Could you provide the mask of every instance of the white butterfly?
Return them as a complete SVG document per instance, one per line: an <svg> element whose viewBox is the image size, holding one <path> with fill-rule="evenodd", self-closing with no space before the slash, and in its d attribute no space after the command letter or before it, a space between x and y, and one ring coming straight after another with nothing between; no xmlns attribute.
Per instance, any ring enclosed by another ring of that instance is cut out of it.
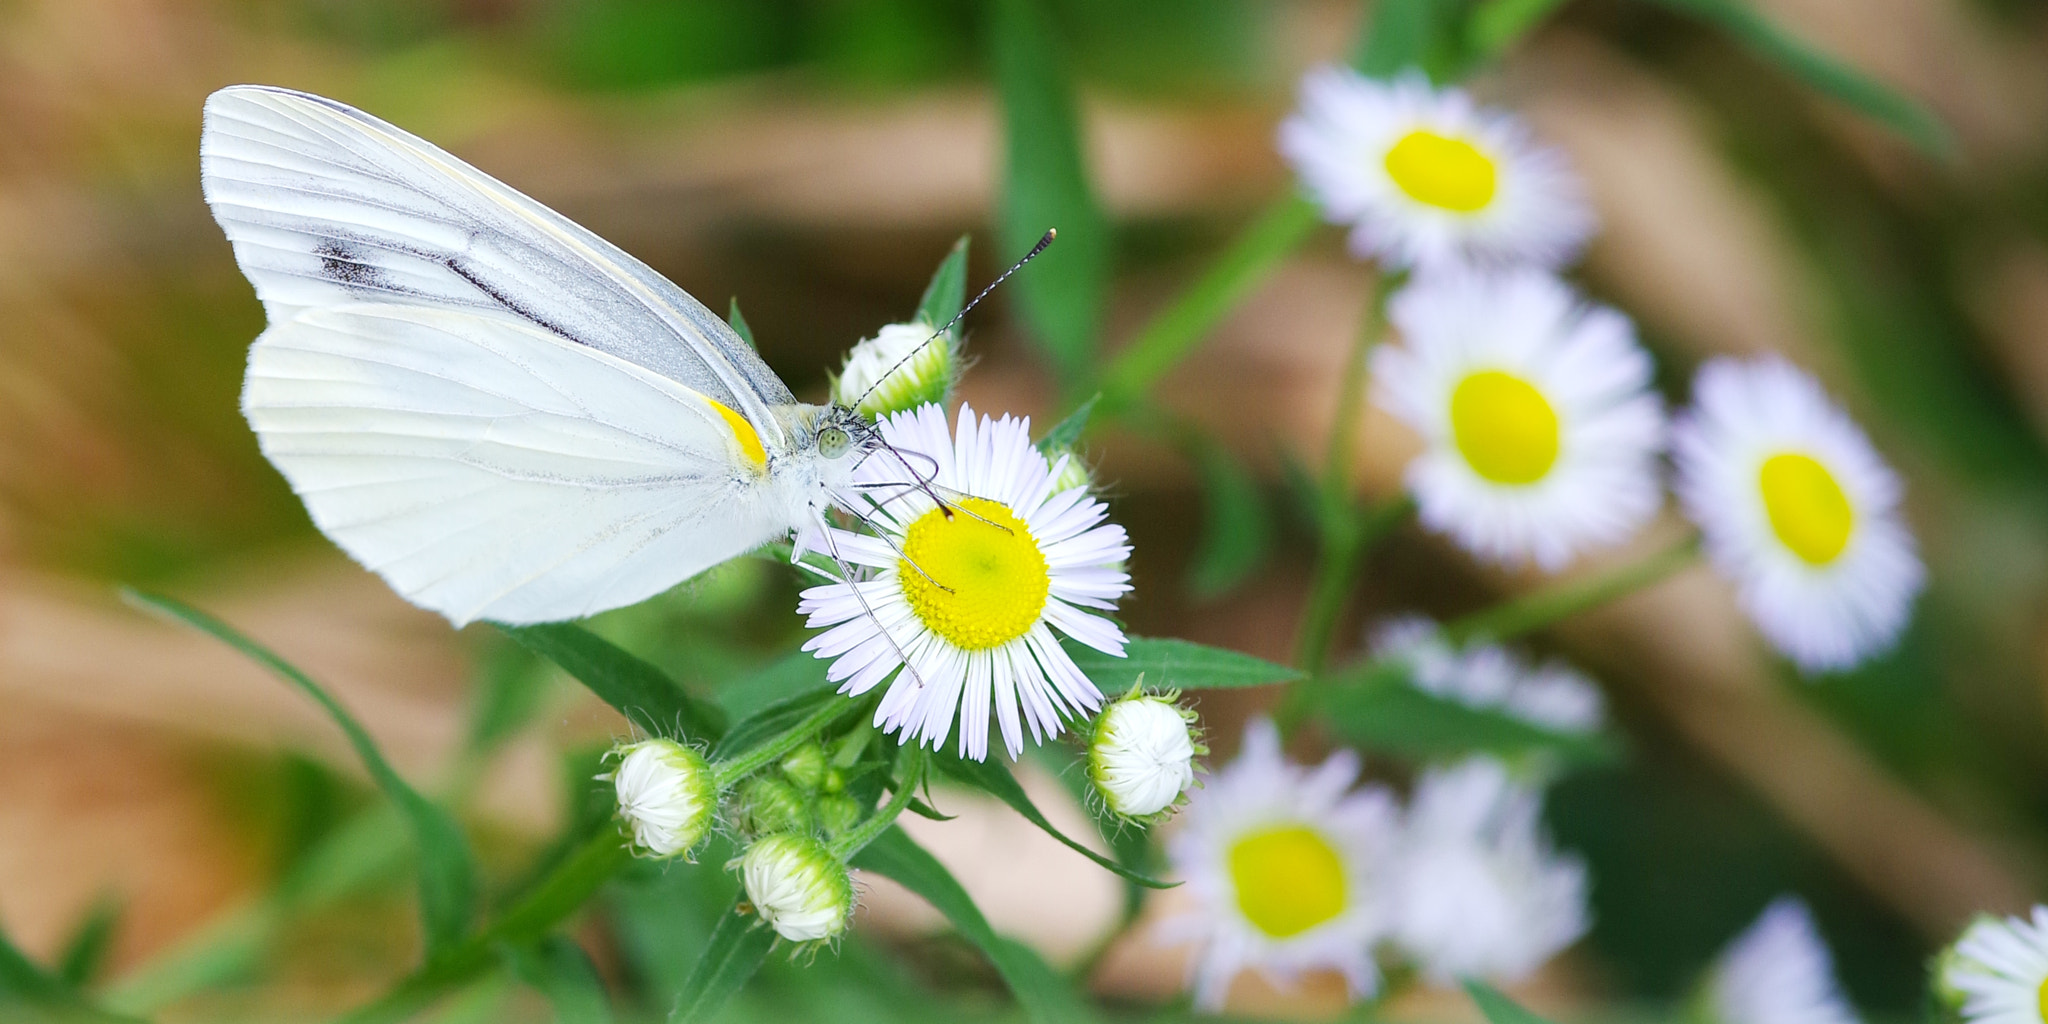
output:
<svg viewBox="0 0 2048 1024"><path fill-rule="evenodd" d="M271 87L233 86L208 98L200 152L204 193L270 318L251 350L242 406L265 455L283 473L323 532L407 598L460 624L479 619L521 624L575 618L636 602L766 542L814 527L878 438L852 409L802 404L723 320L632 256L424 140L334 100Z"/></svg>

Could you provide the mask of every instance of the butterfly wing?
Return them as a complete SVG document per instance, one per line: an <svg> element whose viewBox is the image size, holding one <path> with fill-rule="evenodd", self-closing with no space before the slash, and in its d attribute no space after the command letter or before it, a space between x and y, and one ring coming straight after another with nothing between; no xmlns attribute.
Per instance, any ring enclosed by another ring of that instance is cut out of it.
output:
<svg viewBox="0 0 2048 1024"><path fill-rule="evenodd" d="M792 529L791 515L770 502L765 458L738 418L665 375L507 315L372 303L310 309L265 330L252 347L242 405L266 456L283 472L322 531L412 602L442 613L459 625L477 619L524 623L576 618L643 599Z"/></svg>
<svg viewBox="0 0 2048 1024"><path fill-rule="evenodd" d="M506 313L558 337L656 372L742 413L773 451L784 445L784 428L768 410L794 401L788 389L729 326L682 290L610 243L422 139L337 101L272 87L236 86L215 92L206 103L201 145L202 189L275 324L306 309L382 301L410 307Z"/></svg>

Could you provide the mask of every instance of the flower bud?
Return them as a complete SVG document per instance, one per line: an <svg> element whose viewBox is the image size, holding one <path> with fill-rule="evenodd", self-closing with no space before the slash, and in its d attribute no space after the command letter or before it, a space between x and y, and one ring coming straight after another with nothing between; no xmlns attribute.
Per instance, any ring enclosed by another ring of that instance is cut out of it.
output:
<svg viewBox="0 0 2048 1024"><path fill-rule="evenodd" d="M1178 694L1147 695L1134 686L1129 694L1111 703L1095 721L1089 749L1089 780L1110 811L1125 818L1142 819L1160 815L1173 805L1193 780L1193 756L1204 751L1193 732L1194 713L1174 703Z"/></svg>
<svg viewBox="0 0 2048 1024"><path fill-rule="evenodd" d="M828 768L824 750L817 743L807 743L792 751L784 757L779 766L784 776L802 791L813 792L819 789Z"/></svg>
<svg viewBox="0 0 2048 1024"><path fill-rule="evenodd" d="M844 932L849 922L853 901L852 883L846 866L818 839L805 835L781 834L756 840L737 861L747 896L758 914L780 937L795 942L831 940Z"/></svg>
<svg viewBox="0 0 2048 1024"><path fill-rule="evenodd" d="M753 835L807 831L811 825L804 795L788 781L768 776L756 776L741 787L738 802L738 822L742 830Z"/></svg>
<svg viewBox="0 0 2048 1024"><path fill-rule="evenodd" d="M827 836L835 837L851 829L860 822L862 813L861 805L852 797L843 793L834 793L821 797L817 802L816 815L819 826Z"/></svg>
<svg viewBox="0 0 2048 1024"><path fill-rule="evenodd" d="M872 419L932 403L944 404L954 381L957 365L951 336L933 339L933 326L920 322L885 325L876 336L858 343L848 355L840 374L832 383L831 395L833 403L852 407Z"/></svg>
<svg viewBox="0 0 2048 1024"><path fill-rule="evenodd" d="M617 747L612 753L620 759L616 770L599 778L611 781L616 791L620 816L631 827L636 854L664 859L686 853L704 837L711 825L719 798L709 766L701 754L672 740L658 738Z"/></svg>
<svg viewBox="0 0 2048 1024"><path fill-rule="evenodd" d="M1049 465L1053 466L1053 481L1049 492L1056 495L1075 488L1094 488L1093 474L1087 462L1076 449L1060 446L1048 450L1044 453Z"/></svg>

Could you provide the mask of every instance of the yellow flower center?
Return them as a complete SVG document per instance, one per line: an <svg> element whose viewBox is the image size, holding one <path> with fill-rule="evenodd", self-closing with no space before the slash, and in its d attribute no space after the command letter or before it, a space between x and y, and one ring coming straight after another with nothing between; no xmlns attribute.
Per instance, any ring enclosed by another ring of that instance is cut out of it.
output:
<svg viewBox="0 0 2048 1024"><path fill-rule="evenodd" d="M1833 475L1820 462L1804 454L1782 453L1765 460L1760 471L1760 489L1772 529L1782 543L1810 565L1824 566L1836 559L1847 545L1855 520L1854 508Z"/></svg>
<svg viewBox="0 0 2048 1024"><path fill-rule="evenodd" d="M936 508L914 521L904 538L899 566L902 589L914 613L928 627L960 649L989 650L1022 636L1040 619L1051 588L1048 563L1026 525L1001 504L980 498L967 498L955 503L950 519L945 510Z"/></svg>
<svg viewBox="0 0 2048 1024"><path fill-rule="evenodd" d="M1470 374L1455 387L1450 402L1451 427L1456 446L1473 470L1485 479L1500 484L1527 485L1542 479L1556 462L1560 448L1559 418L1542 393L1529 383L1504 371L1490 370Z"/></svg>
<svg viewBox="0 0 2048 1024"><path fill-rule="evenodd" d="M1473 213L1486 208L1496 195L1497 171L1494 161L1467 140L1443 136L1427 130L1414 130L1403 137L1385 154L1384 163L1387 171L1399 188L1418 202L1461 213Z"/></svg>
<svg viewBox="0 0 2048 1024"><path fill-rule="evenodd" d="M1228 864L1240 911L1257 928L1273 939L1290 938L1338 916L1345 908L1347 881L1340 856L1320 833L1307 825L1294 824L1253 833L1238 840L1228 852Z"/></svg>
<svg viewBox="0 0 2048 1024"><path fill-rule="evenodd" d="M2048 979L2044 979L2037 991L2037 1008L2044 1021L2048 1021Z"/></svg>

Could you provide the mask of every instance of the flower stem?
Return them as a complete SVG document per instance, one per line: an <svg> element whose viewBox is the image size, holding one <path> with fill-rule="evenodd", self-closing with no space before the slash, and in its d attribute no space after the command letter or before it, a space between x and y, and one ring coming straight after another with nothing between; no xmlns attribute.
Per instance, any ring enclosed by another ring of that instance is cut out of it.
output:
<svg viewBox="0 0 2048 1024"><path fill-rule="evenodd" d="M1106 410L1121 410L1142 399L1154 383L1196 347L1224 317L1310 235L1318 222L1318 210L1308 199L1292 194L1273 205L1239 236L1198 282L1155 317L1106 368L1101 382Z"/></svg>
<svg viewBox="0 0 2048 1024"><path fill-rule="evenodd" d="M826 703L784 732L729 760L715 763L711 766L713 785L721 791L784 755L832 724L857 704L851 701L833 700Z"/></svg>
<svg viewBox="0 0 2048 1024"><path fill-rule="evenodd" d="M1702 549L1698 534L1690 534L1681 541L1643 559L1589 579L1562 583L1541 589L1446 625L1443 635L1457 646L1477 640L1505 640L1544 628L1627 595L1655 583L1694 563Z"/></svg>
<svg viewBox="0 0 2048 1024"><path fill-rule="evenodd" d="M827 847L843 862L847 861L889 828L914 797L917 787L922 781L927 760L922 747L913 746L907 749L911 752L908 768L897 781L891 800L859 825L833 840Z"/></svg>

